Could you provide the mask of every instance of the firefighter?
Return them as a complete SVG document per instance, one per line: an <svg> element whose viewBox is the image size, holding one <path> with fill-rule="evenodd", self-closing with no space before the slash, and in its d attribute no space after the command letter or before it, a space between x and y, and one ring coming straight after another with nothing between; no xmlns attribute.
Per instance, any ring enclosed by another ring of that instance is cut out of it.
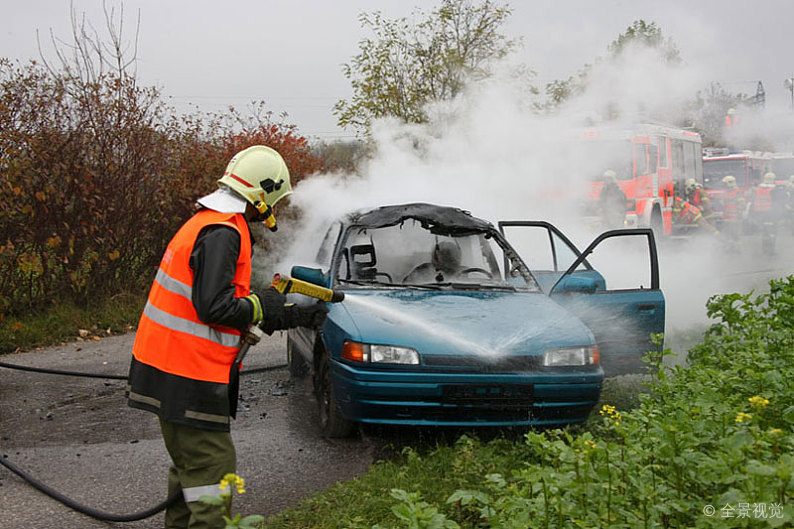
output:
<svg viewBox="0 0 794 529"><path fill-rule="evenodd" d="M785 203L775 183L776 175L771 172L766 172L763 177L762 181L753 191L750 211L751 219L754 225L760 228L761 234L761 249L764 254L771 255L775 253L776 240L778 224L783 215Z"/></svg>
<svg viewBox="0 0 794 529"><path fill-rule="evenodd" d="M672 207L672 221L675 226L687 228L691 227L708 231L716 236L719 233L709 221L704 218L700 209L687 199L686 194L681 192L680 182L674 183L674 195Z"/></svg>
<svg viewBox="0 0 794 529"><path fill-rule="evenodd" d="M739 237L741 233L742 219L746 201L744 196L741 192L737 185L735 177L731 175L726 175L722 180L725 187L725 191L722 198L722 229L725 233L728 241L728 251L738 251Z"/></svg>
<svg viewBox="0 0 794 529"><path fill-rule="evenodd" d="M202 495L218 495L220 482L226 473L235 473L236 455L230 432L230 403L237 399L229 393L230 369L241 344L241 335L250 325L259 324L266 333L299 326L320 327L328 310L324 304L305 306L285 305L286 297L272 287L256 293L251 293L252 233L248 223L266 221L271 230L276 229L272 206L292 192L288 168L278 152L266 146L253 146L238 153L232 158L218 182L220 188L198 200L199 209L176 233L165 250L140 321L133 346L127 394L129 406L157 413L164 442L172 461L168 477L169 495L182 488L182 498L166 510L165 526L169 528L206 527L225 527L221 509L198 501Z"/></svg>
<svg viewBox="0 0 794 529"><path fill-rule="evenodd" d="M705 219L713 224L714 222L714 212L711 206L711 202L707 194L696 180L692 178L688 178L685 182L685 192L686 200L698 208Z"/></svg>
<svg viewBox="0 0 794 529"><path fill-rule="evenodd" d="M608 169L603 174L603 184L600 195L599 204L602 219L607 229L616 229L624 227L627 204L627 198L624 192L619 185L617 179L615 171Z"/></svg>

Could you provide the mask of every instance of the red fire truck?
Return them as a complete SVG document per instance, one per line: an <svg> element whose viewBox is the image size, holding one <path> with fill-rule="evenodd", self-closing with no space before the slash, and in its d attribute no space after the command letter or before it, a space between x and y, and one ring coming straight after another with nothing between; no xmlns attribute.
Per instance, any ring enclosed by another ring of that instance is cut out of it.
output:
<svg viewBox="0 0 794 529"><path fill-rule="evenodd" d="M703 158L703 187L710 199L718 222L721 220L723 212L723 199L727 187L723 180L725 176L734 176L740 194L749 199L753 192L753 188L760 184L765 173L771 170L769 153L751 151L729 152L725 149L717 149L715 150L705 150Z"/></svg>
<svg viewBox="0 0 794 529"><path fill-rule="evenodd" d="M726 176L730 175L735 177L737 186L743 193L759 184L764 173L770 170L770 157L764 153L747 151L729 153L723 149L715 151L705 151L703 159L703 186L711 198L719 200L724 192L725 186L722 180Z"/></svg>
<svg viewBox="0 0 794 529"><path fill-rule="evenodd" d="M673 221L672 210L675 192L684 189L684 183L689 177L699 183L703 182L701 139L698 133L672 127L652 124L639 124L629 127L599 127L583 130L580 137L592 162L589 166L591 184L586 208L589 215L594 215L601 193L604 172L609 169L615 172L616 178L628 201L625 222L625 227L650 227L659 235L670 235L676 232L677 227Z"/></svg>

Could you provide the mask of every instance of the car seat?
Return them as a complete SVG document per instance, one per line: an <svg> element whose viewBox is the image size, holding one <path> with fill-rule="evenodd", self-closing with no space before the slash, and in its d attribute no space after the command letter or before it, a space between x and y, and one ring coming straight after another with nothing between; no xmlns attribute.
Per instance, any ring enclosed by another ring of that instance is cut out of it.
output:
<svg viewBox="0 0 794 529"><path fill-rule="evenodd" d="M380 276L386 277L390 283L392 281L390 275L383 272L378 272L376 267L377 261L374 245L372 243L351 246L349 250L350 262L351 278L355 280L373 280Z"/></svg>

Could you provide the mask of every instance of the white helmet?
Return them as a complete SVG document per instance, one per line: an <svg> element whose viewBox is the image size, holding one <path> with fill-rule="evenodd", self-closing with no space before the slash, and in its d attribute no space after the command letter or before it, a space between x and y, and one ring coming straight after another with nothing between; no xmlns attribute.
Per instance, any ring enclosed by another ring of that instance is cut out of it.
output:
<svg viewBox="0 0 794 529"><path fill-rule="evenodd" d="M768 185L770 184L774 184L776 179L776 174L772 172L768 172L764 174L763 179L763 183Z"/></svg>
<svg viewBox="0 0 794 529"><path fill-rule="evenodd" d="M728 188L736 186L736 181L735 177L731 175L726 175L728 176L723 177L722 181Z"/></svg>
<svg viewBox="0 0 794 529"><path fill-rule="evenodd" d="M286 164L280 154L272 148L261 145L255 145L237 153L229 162L222 177L218 180L219 190L198 200L199 204L210 209L223 212L245 213L246 201L255 207L271 230L276 231L276 222L272 208L280 199L292 193L289 173Z"/></svg>
<svg viewBox="0 0 794 529"><path fill-rule="evenodd" d="M255 145L237 153L230 161L226 168L223 176L218 180L218 184L224 184L239 194L258 209L262 210L258 204L263 203L272 208L279 200L292 192L289 174L286 164L280 154L272 148L261 145Z"/></svg>

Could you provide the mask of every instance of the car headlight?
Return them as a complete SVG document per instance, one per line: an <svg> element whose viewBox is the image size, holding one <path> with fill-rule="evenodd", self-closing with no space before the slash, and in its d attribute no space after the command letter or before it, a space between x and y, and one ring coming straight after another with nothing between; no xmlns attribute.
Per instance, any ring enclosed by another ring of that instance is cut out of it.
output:
<svg viewBox="0 0 794 529"><path fill-rule="evenodd" d="M570 347L549 349L544 353L543 366L581 366L598 364L600 360L598 346L580 346L578 347Z"/></svg>
<svg viewBox="0 0 794 529"><path fill-rule="evenodd" d="M416 350L411 348L387 345L375 344L365 344L347 341L343 344L342 358L353 362L370 363L392 364L415 365L419 364L419 356Z"/></svg>

